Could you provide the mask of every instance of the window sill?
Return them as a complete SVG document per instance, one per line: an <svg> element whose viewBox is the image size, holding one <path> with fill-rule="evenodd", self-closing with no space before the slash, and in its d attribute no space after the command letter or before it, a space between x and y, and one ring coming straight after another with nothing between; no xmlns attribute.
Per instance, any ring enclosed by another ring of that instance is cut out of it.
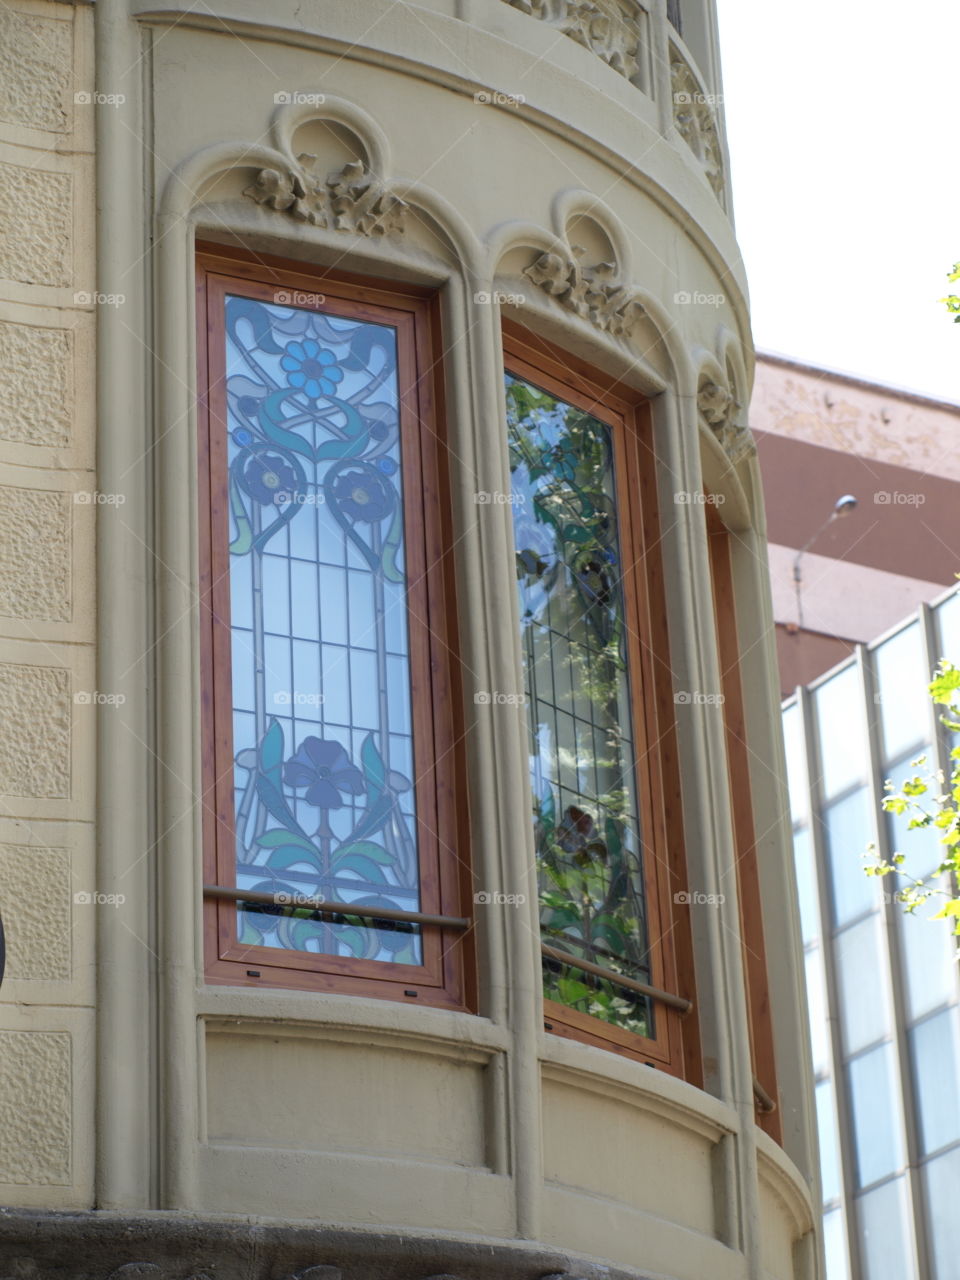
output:
<svg viewBox="0 0 960 1280"><path fill-rule="evenodd" d="M206 1022L254 1024L261 1032L265 1023L274 1024L280 1034L348 1040L381 1036L395 1044L400 1040L409 1040L411 1048L458 1056L473 1049L481 1060L508 1049L510 1041L509 1031L485 1018L471 1014L381 1000L318 992L304 993L279 989L257 989L203 986L198 992L197 1015Z"/></svg>

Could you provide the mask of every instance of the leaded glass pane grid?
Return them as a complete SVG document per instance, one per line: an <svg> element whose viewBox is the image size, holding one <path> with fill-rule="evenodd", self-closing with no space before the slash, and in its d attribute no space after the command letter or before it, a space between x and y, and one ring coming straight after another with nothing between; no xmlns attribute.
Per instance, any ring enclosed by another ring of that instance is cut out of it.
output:
<svg viewBox="0 0 960 1280"><path fill-rule="evenodd" d="M514 531L529 732L529 756L539 880L542 939L550 946L643 982L651 981L627 651L627 633L612 432L607 423L519 378L508 374L506 388ZM648 999L560 962L544 961L545 996L632 1032L653 1035L652 1012Z"/></svg>
<svg viewBox="0 0 960 1280"><path fill-rule="evenodd" d="M227 295L225 308L234 768L237 887L411 912L420 908L405 572L396 331L389 326ZM241 904L237 929L242 943L369 960L422 964L420 927L405 923L372 925L357 917L320 918L310 911Z"/></svg>

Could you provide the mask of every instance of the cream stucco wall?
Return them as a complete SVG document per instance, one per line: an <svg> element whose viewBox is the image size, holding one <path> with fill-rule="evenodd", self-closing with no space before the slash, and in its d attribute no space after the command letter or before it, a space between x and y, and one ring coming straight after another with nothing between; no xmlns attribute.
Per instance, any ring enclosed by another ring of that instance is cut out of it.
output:
<svg viewBox="0 0 960 1280"><path fill-rule="evenodd" d="M728 901L693 918L706 1089L543 1031L535 906L478 914L482 1007L476 1017L338 996L204 987L200 938L199 688L192 258L196 238L436 288L441 293L465 666L491 689L518 688L520 663L508 508L474 503L475 491L508 491L498 307L482 295L512 296L501 309L653 399L675 689L719 689L703 503L679 499L708 485L734 531L741 646L751 649L750 736L756 759L777 761L781 752L759 485L743 414L753 364L742 267L725 209L724 144L713 117L679 111L676 84L719 85L713 12L703 5L695 46L711 53L701 78L657 1L645 16L646 92L530 6L495 0L316 0L234 1L224 8L102 0L96 8L99 275L92 281L91 119L82 113L61 154L54 135L16 120L0 136L31 184L41 169L72 180L40 184L42 218L11 209L16 234L53 237L16 260L49 268L53 244L67 243L56 281L10 282L10 320L36 328L76 390L70 416L25 354L15 381L48 396L52 417L18 417L0 507L15 534L28 508L42 553L25 589L31 546L14 536L16 565L0 563L1 693L24 726L27 744L0 756L0 786L14 823L2 852L22 884L44 876L58 911L42 914L4 890L15 964L36 966L2 988L11 1051L0 1067L0 1114L35 1114L9 1150L9 1202L183 1215L246 1215L542 1243L660 1276L811 1280L816 1273L809 1180L815 1177L785 803L777 771L755 779L764 866L786 1155L755 1126L722 719L709 703L677 707L691 885ZM532 834L519 838L515 814L529 812L522 719L511 707L474 705L468 688L469 795L477 882L512 893L531 885ZM355 159L409 209L386 237L303 221L246 195L264 169L302 176L304 152L321 181ZM50 495L92 486L92 311L69 301L77 288L125 298L98 308L97 486L124 503L98 507L98 609L92 606L93 510ZM88 75L93 14L86 7L18 5L78 34L77 61L61 73L67 94ZM604 295L592 314L565 302L558 280L602 265L622 293ZM85 912L69 898L90 873L96 818L97 891L126 899ZM95 709L73 704L73 690L98 688L115 699ZM97 933L96 1048L92 1028L94 921ZM67 911L73 911L72 951L62 942Z"/></svg>

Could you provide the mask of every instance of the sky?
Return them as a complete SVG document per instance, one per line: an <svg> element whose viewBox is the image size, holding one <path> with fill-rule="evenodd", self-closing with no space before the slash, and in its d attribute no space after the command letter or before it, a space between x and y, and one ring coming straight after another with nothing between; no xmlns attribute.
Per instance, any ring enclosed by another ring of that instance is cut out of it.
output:
<svg viewBox="0 0 960 1280"><path fill-rule="evenodd" d="M913 9L891 0L718 0L724 96L737 234L747 267L756 347L960 404L960 331L938 299L960 288L947 283L946 274L960 257L960 149L957 145L960 0L931 0Z"/></svg>

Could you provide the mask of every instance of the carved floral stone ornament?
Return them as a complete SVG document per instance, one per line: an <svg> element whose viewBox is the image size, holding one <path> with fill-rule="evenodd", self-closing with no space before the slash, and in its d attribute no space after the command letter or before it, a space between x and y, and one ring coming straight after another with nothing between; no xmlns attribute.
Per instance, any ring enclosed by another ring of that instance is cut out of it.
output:
<svg viewBox="0 0 960 1280"><path fill-rule="evenodd" d="M671 47L671 82L674 122L678 131L702 166L705 175L718 199L723 200L724 182L722 152L712 96L704 92L698 79L692 69L675 48Z"/></svg>
<svg viewBox="0 0 960 1280"><path fill-rule="evenodd" d="M627 337L635 322L645 313L642 305L622 282L617 282L618 268L615 262L604 262L592 267L583 267L579 260L585 250L579 246L573 246L570 257L554 252L542 252L532 265L526 268L523 274L553 297L567 310L590 321L600 329L616 337Z"/></svg>
<svg viewBox="0 0 960 1280"><path fill-rule="evenodd" d="M732 392L727 388L705 376L700 381L697 398L699 412L706 423L710 426L731 462L736 463L755 451L755 443L748 428L735 420L741 407Z"/></svg>
<svg viewBox="0 0 960 1280"><path fill-rule="evenodd" d="M646 39L642 24L647 16L640 6L615 0L504 0L511 6L530 16L541 20L587 49L641 90L646 91L645 58Z"/></svg>
<svg viewBox="0 0 960 1280"><path fill-rule="evenodd" d="M315 168L316 156L301 153L297 158L297 165L286 170L267 168L260 171L254 184L244 190L244 194L258 203L319 227L327 227L369 236L402 233L409 206L397 196L389 192L381 181L359 160L348 163L341 169L325 175L318 174Z"/></svg>

